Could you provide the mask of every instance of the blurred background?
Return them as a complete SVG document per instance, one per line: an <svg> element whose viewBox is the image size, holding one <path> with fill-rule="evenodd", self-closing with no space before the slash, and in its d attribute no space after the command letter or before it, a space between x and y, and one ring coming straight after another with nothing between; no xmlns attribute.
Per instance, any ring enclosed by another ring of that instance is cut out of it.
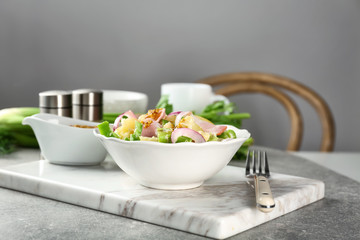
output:
<svg viewBox="0 0 360 240"><path fill-rule="evenodd" d="M360 87L360 0L324 0L312 1L278 0L240 1L190 0L176 1L154 0L148 1L96 0L66 0L56 1L26 0L1 0L0 8L0 108L31 106L38 106L38 92L46 90L69 90L81 88L112 89L145 92L149 97L149 108L154 107L160 97L160 84L168 82L193 82L211 75L229 72L256 71L280 74L294 79L317 91L328 103L334 115L337 129L335 151L359 151ZM243 127L249 129L255 139L256 144L282 149L286 148L289 135L290 122L286 111L274 100L263 95L248 94L229 98L238 106L238 112L248 112L252 114L252 118L243 122ZM294 97L298 102L300 109L304 114L304 139L301 150L319 150L321 135L321 125L315 112L306 102Z"/></svg>

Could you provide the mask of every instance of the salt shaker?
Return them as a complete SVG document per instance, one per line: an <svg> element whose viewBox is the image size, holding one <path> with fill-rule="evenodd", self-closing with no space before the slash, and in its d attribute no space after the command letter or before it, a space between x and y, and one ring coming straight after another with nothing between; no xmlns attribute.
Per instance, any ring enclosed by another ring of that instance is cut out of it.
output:
<svg viewBox="0 0 360 240"><path fill-rule="evenodd" d="M102 120L103 114L103 93L101 90L89 89L78 89L72 91L72 114L73 118L78 119L91 121L98 122Z"/></svg>
<svg viewBox="0 0 360 240"><path fill-rule="evenodd" d="M54 114L59 116L70 117L72 116L72 95L71 91L53 90L49 91L39 92L39 103L40 111L41 113L45 113Z"/></svg>

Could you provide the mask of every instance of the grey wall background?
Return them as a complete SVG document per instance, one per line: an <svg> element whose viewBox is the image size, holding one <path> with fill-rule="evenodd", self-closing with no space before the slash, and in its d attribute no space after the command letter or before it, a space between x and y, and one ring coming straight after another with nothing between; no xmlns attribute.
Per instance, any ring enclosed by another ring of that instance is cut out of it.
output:
<svg viewBox="0 0 360 240"><path fill-rule="evenodd" d="M311 87L327 100L333 112L337 126L336 151L359 151L360 85L360 0L339 0L297 1L293 0L227 1L202 0L164 1L159 0L143 1L136 0L128 1L64 0L60 1L22 0L0 0L0 108L22 106L38 106L38 92L45 90L87 88L133 90L149 94L149 107L154 107L160 96L160 84L167 82L192 82L212 74L241 71L259 71L275 73L290 77ZM257 144L276 148L285 149L289 134L289 123L286 111L272 99L261 95L245 95L230 98L236 102L240 112L251 112L252 120L245 121L243 125L252 132ZM305 134L302 150L318 150L321 136L321 128L316 113L307 103L296 98L305 117Z"/></svg>

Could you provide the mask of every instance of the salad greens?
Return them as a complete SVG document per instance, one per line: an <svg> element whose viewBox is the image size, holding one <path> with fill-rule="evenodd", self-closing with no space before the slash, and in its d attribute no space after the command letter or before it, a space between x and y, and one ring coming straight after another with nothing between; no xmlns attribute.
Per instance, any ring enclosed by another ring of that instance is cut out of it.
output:
<svg viewBox="0 0 360 240"><path fill-rule="evenodd" d="M101 123L98 126L98 127L100 134L101 134L107 137L119 137L117 136L116 136L114 132L111 130L110 125L108 121L105 121Z"/></svg>
<svg viewBox="0 0 360 240"><path fill-rule="evenodd" d="M161 108L165 108L165 112L166 114L170 114L173 110L173 105L169 103L168 98L169 100L169 96L167 95L162 95L159 100L158 103L157 103L155 108L157 109Z"/></svg>
<svg viewBox="0 0 360 240"><path fill-rule="evenodd" d="M228 138L236 138L235 132L231 130L226 130L228 126L217 126L203 118L200 118L190 112L178 112L167 115L165 112L165 108L161 108L157 109L151 109L145 114L137 116L130 110L118 116L118 117L114 122L113 129L110 128L110 124L106 121L98 125L99 133L107 137L114 137L129 141L154 141L164 143L169 143L190 142L201 143L211 141L221 141Z"/></svg>

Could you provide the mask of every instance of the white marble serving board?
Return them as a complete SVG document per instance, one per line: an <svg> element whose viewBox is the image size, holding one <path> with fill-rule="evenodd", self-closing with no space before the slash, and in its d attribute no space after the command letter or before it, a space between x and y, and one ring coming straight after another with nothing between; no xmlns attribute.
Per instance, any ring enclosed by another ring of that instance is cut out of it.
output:
<svg viewBox="0 0 360 240"><path fill-rule="evenodd" d="M220 239L227 238L316 201L324 197L324 182L292 176L273 173L270 182L276 205L275 209L270 213L263 213L255 208L255 197L253 189L247 181L253 182L244 176L244 169L236 167L227 166L215 176L207 181L200 187L189 190L166 191L147 188L138 184L111 161L105 161L101 166L80 167L53 165L43 160L0 168L0 186L85 207L164 226L213 238Z"/></svg>

